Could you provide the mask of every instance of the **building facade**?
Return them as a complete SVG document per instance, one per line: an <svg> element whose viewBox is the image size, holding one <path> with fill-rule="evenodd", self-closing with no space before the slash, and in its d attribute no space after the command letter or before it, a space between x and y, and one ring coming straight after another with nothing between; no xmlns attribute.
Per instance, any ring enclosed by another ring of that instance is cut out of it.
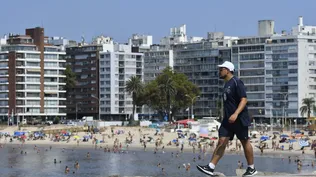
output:
<svg viewBox="0 0 316 177"><path fill-rule="evenodd" d="M71 47L66 48L66 54L67 63L71 68L71 70L75 73L76 77L76 83L75 87L69 90L67 94L67 118L72 119L80 119L84 116L93 116L95 120L99 118L99 58L99 54L103 49L103 44L90 44L92 45L87 45Z"/></svg>
<svg viewBox="0 0 316 177"><path fill-rule="evenodd" d="M113 44L113 43L106 46L104 51L100 53L100 110L101 118L105 120L128 120L133 112L133 103L132 96L126 90L126 83L132 76L136 76L140 77L143 82L144 76L144 62L143 53L133 52L132 49L132 45L126 44ZM136 107L135 113L141 113L142 111L140 107Z"/></svg>
<svg viewBox="0 0 316 177"><path fill-rule="evenodd" d="M218 47L217 43L207 41L203 42L184 44L179 44L172 47L175 52L174 57L174 70L178 72L183 73L187 76L189 80L198 86L201 92L200 97L195 99L196 103L194 104L193 113L190 107L190 115L194 115L194 117L207 117L215 115L218 111L217 102L221 100L223 81L219 78L217 65L221 64L223 61L230 60L230 56L231 52L230 48L222 47ZM183 117L187 117L188 113L186 110L182 110L182 112L178 116L179 118Z"/></svg>
<svg viewBox="0 0 316 177"><path fill-rule="evenodd" d="M265 79L266 75L265 62L265 48L266 42L269 37L263 37L257 36L259 37L244 37L237 40L233 43L232 48L232 55L231 60L233 64L234 62L235 68L235 75L239 77L244 83L247 89L247 96L249 113L251 117L257 117L257 118L266 116L265 111Z"/></svg>
<svg viewBox="0 0 316 177"><path fill-rule="evenodd" d="M238 76L242 79L246 86L248 99L248 106L251 116L257 119L264 118L273 118L277 120L279 124L283 124L287 118L292 120L300 117L304 117L307 115L301 115L300 109L304 98L316 97L316 76L315 78L316 69L315 65L316 41L316 26L303 26L303 17L299 17L299 22L297 26L293 27L291 32L288 35L285 30L280 34L272 34L274 23L269 23L272 21L264 21L269 27L261 24L259 27L264 27L258 32L266 35L261 36L241 38L233 42L232 51L232 61L235 65L237 70Z"/></svg>
<svg viewBox="0 0 316 177"><path fill-rule="evenodd" d="M44 120L51 120L56 117L62 118L66 116L65 93L65 77L64 73L66 60L65 59L65 52L58 47L48 44L48 37L44 37L44 29L37 27L38 28L26 29L25 35L16 35L10 34L6 41L0 47L0 100L0 115L4 117L7 116L14 118L14 121L31 118L41 118Z"/></svg>
<svg viewBox="0 0 316 177"><path fill-rule="evenodd" d="M165 46L159 45L152 45L150 49L150 51L144 53L144 82L147 83L155 79L165 68L169 66L169 67L173 68L174 64L174 60L173 51L171 48Z"/></svg>

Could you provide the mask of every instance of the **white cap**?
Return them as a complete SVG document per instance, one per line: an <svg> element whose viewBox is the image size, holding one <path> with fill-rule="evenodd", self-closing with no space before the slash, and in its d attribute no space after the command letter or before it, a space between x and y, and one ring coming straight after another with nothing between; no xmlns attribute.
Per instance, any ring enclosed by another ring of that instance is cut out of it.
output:
<svg viewBox="0 0 316 177"><path fill-rule="evenodd" d="M217 66L221 68L226 68L230 71L234 71L234 64L228 61L226 61L222 64Z"/></svg>

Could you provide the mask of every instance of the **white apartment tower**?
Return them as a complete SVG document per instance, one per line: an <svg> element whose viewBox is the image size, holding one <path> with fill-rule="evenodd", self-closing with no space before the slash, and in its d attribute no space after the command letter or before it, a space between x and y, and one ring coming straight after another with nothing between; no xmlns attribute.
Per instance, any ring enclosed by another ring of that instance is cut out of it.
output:
<svg viewBox="0 0 316 177"><path fill-rule="evenodd" d="M316 26L304 26L303 21L303 17L299 17L298 25L292 28L292 32L288 35L285 30L280 34L274 34L274 24L270 20L266 21L260 21L262 24L258 26L264 29L258 29L260 35L253 37L244 37L233 42L232 51L232 56L231 60L236 66L238 75L246 85L248 98L248 106L251 116L255 118L277 118L278 122L283 124L284 119L289 118L293 120L300 117L306 117L306 115L301 115L300 108L302 105L302 99L316 96Z"/></svg>
<svg viewBox="0 0 316 177"><path fill-rule="evenodd" d="M127 120L133 111L132 100L132 96L126 92L126 82L133 76L139 76L143 81L143 71L144 67L143 62L143 53L132 52L132 45L126 44L115 44L111 43L113 44L104 45L104 51L100 53L100 110L101 118L107 120ZM135 113L140 113L142 108L137 108Z"/></svg>
<svg viewBox="0 0 316 177"><path fill-rule="evenodd" d="M65 77L64 73L65 69L65 52L60 50L60 48L47 43L48 38L44 36L44 29L39 27L31 29L26 29L26 35L14 35L10 34L6 42L1 44L0 49L0 116L14 118L15 121L18 116L19 120L30 118L52 119L56 117L66 117L65 108L65 92L64 88L65 84Z"/></svg>

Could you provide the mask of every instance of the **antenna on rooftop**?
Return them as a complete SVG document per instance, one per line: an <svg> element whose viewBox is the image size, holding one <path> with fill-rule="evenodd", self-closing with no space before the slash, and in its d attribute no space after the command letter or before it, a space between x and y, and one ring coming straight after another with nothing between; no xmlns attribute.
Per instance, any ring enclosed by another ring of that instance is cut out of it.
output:
<svg viewBox="0 0 316 177"><path fill-rule="evenodd" d="M85 42L84 32L81 37L81 41L83 45Z"/></svg>

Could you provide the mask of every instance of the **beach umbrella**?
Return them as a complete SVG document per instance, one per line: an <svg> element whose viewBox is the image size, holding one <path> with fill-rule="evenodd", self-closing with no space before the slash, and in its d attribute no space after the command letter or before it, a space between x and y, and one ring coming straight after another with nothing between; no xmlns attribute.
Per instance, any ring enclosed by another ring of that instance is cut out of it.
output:
<svg viewBox="0 0 316 177"><path fill-rule="evenodd" d="M290 137L288 135L284 134L283 134L279 136L281 137L279 138L285 138Z"/></svg>
<svg viewBox="0 0 316 177"><path fill-rule="evenodd" d="M301 147L304 147L309 146L309 142L308 141L300 140L298 141L300 142L298 142Z"/></svg>
<svg viewBox="0 0 316 177"><path fill-rule="evenodd" d="M196 141L196 138L194 138L190 137L189 140L190 141Z"/></svg>
<svg viewBox="0 0 316 177"><path fill-rule="evenodd" d="M299 130L295 130L294 133L297 134L303 133Z"/></svg>
<svg viewBox="0 0 316 177"><path fill-rule="evenodd" d="M265 141L269 139L269 137L267 136L263 136L259 139L262 141Z"/></svg>
<svg viewBox="0 0 316 177"><path fill-rule="evenodd" d="M177 130L178 133L181 133L183 131L181 130Z"/></svg>
<svg viewBox="0 0 316 177"><path fill-rule="evenodd" d="M76 139L80 139L81 138L77 135L73 137Z"/></svg>
<svg viewBox="0 0 316 177"><path fill-rule="evenodd" d="M289 142L290 143L296 142L298 140L292 139L290 139Z"/></svg>

